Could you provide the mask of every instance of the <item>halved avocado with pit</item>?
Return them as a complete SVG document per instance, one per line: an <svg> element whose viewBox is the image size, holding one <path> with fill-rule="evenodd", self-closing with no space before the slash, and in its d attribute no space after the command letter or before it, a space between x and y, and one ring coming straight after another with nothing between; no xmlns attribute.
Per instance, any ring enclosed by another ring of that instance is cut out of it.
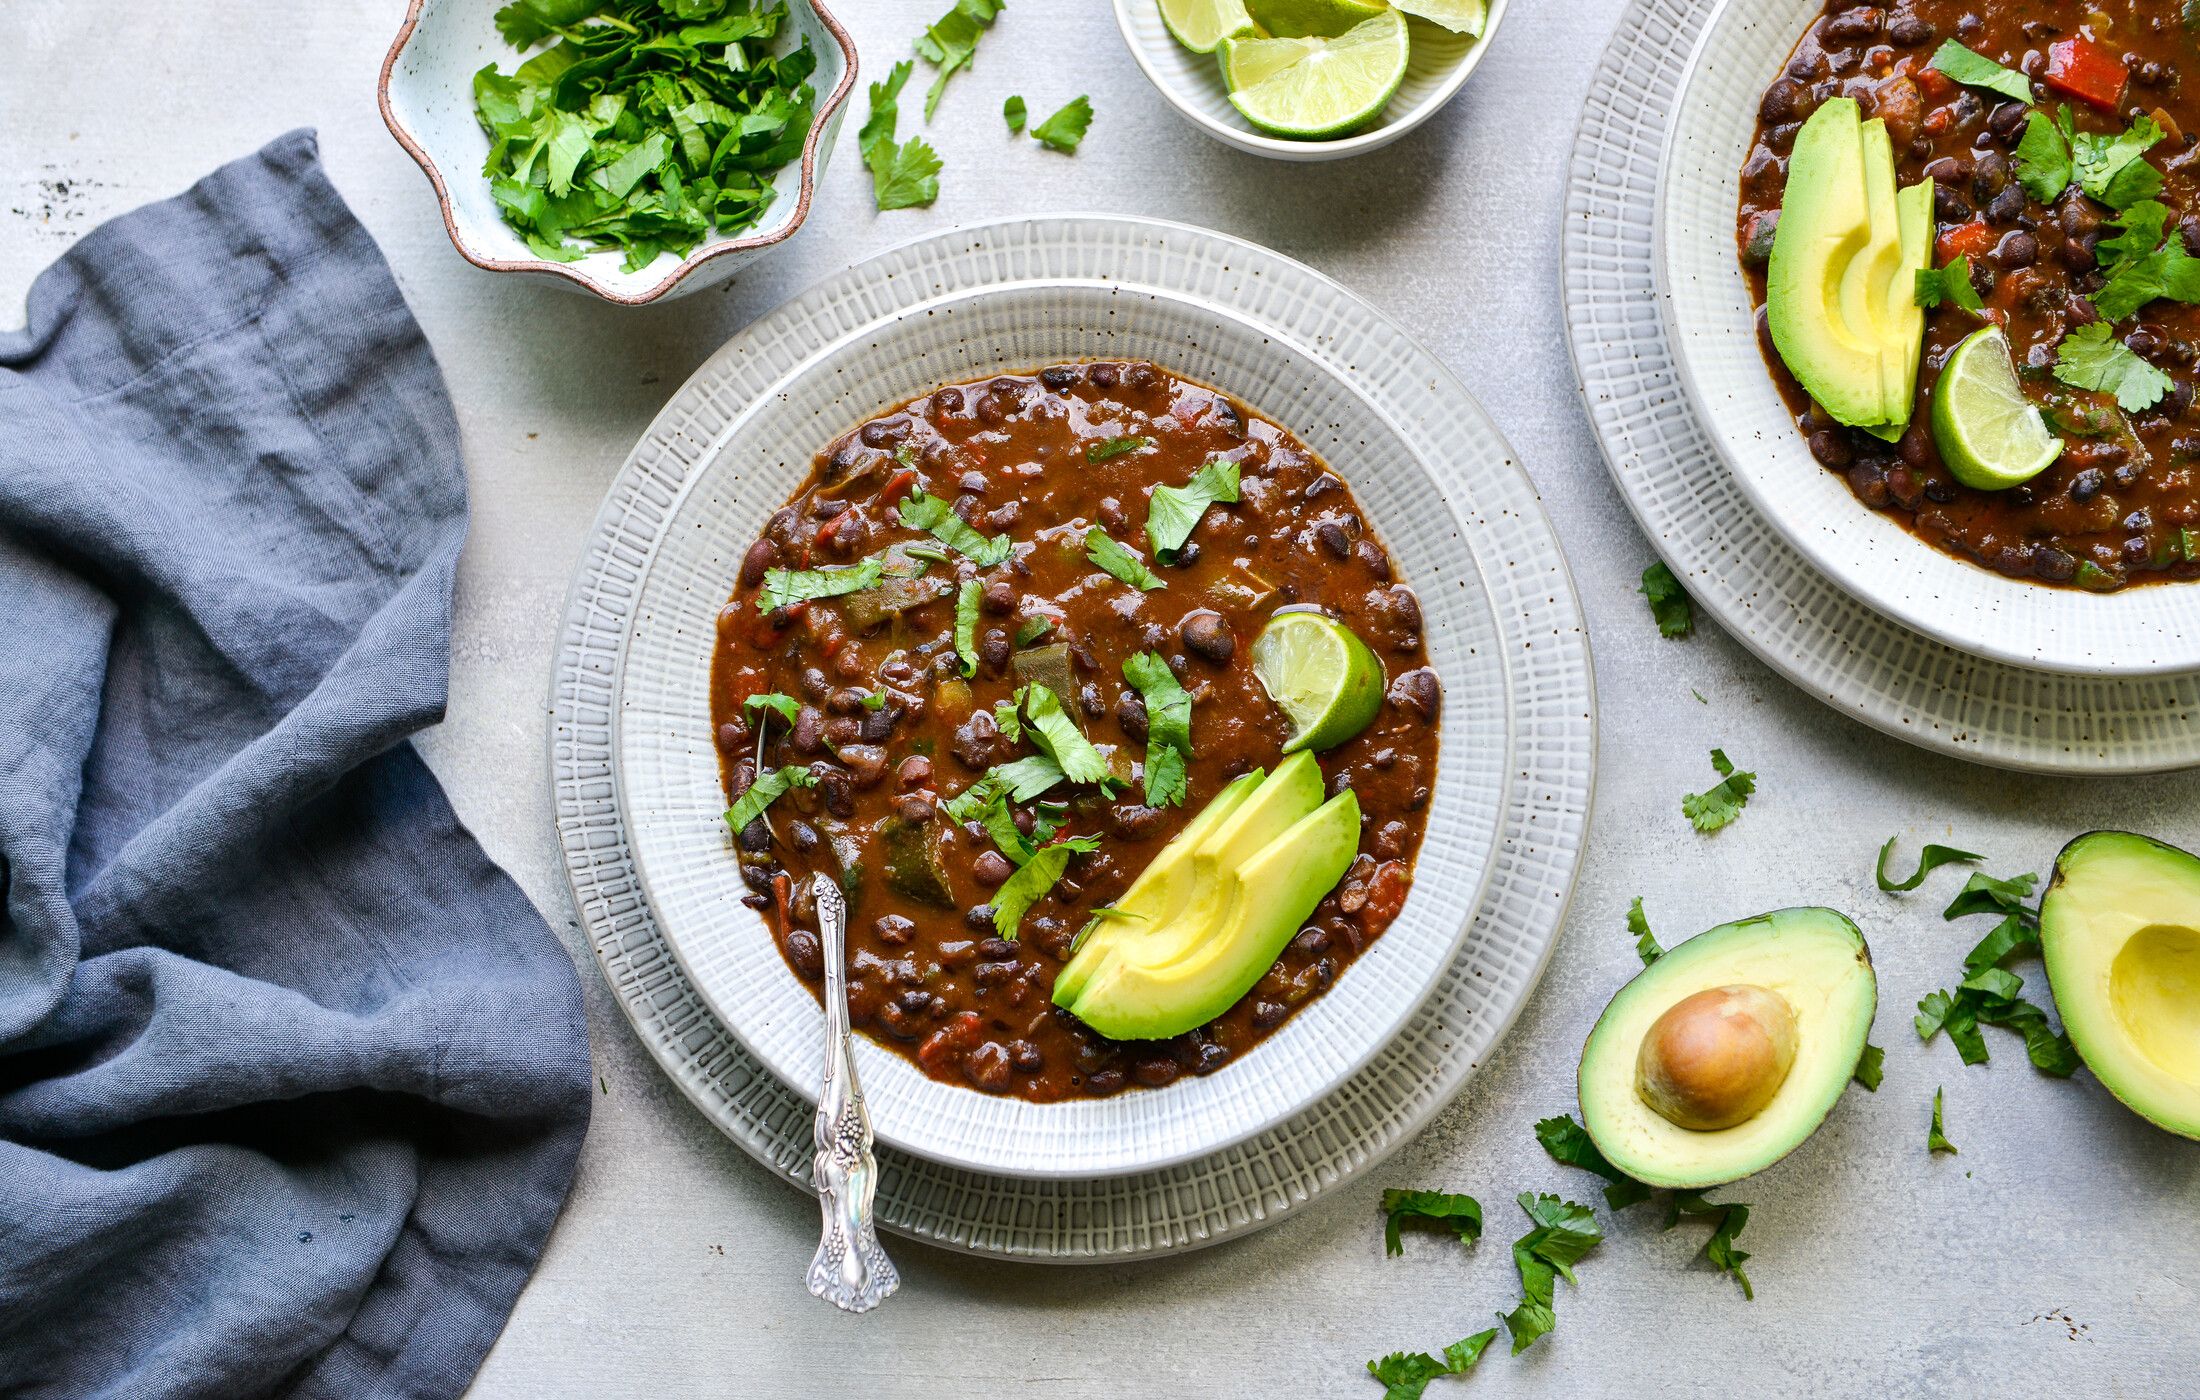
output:
<svg viewBox="0 0 2200 1400"><path fill-rule="evenodd" d="M2116 1097L2142 1116L2171 1133L2200 1140L2200 856L2132 832L2100 831L2079 836L2061 851L2040 907L2040 933L2047 974L2065 1030L2090 1069Z"/></svg>
<svg viewBox="0 0 2200 1400"><path fill-rule="evenodd" d="M1677 945L1617 992L1587 1038L1580 1065L1579 1094L1585 1127L1609 1163L1628 1175L1653 1186L1696 1190L1719 1185L1767 1168L1801 1144L1821 1123L1848 1083L1868 1039L1876 1004L1876 980L1866 943L1853 921L1831 909L1794 907L1722 925Z"/></svg>

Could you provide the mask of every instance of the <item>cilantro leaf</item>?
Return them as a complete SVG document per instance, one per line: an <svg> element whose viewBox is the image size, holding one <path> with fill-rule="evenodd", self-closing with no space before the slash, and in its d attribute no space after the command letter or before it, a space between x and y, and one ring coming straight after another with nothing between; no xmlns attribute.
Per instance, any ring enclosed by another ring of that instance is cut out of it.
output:
<svg viewBox="0 0 2200 1400"><path fill-rule="evenodd" d="M1920 1000L1913 1023L1921 1040L1927 1041L1944 1029L1956 1047L1963 1063L1970 1065L1986 1062L1988 1055L1983 1036L1979 1033L1976 1011L1970 1004L1953 997L1944 990L1936 990Z"/></svg>
<svg viewBox="0 0 2200 1400"><path fill-rule="evenodd" d="M1638 895L1632 901L1626 921L1628 931L1636 936L1636 950L1644 966L1648 966L1664 955L1665 951L1658 943L1649 926L1643 907L1643 897Z"/></svg>
<svg viewBox="0 0 2200 1400"><path fill-rule="evenodd" d="M791 787L814 787L817 779L805 766L785 766L774 771L760 774L724 815L730 829L737 833L744 829Z"/></svg>
<svg viewBox="0 0 2200 1400"><path fill-rule="evenodd" d="M1693 626L1693 612L1692 601L1676 577L1662 561L1655 561L1643 571L1639 590L1646 598L1662 637L1679 638L1689 635Z"/></svg>
<svg viewBox="0 0 2200 1400"><path fill-rule="evenodd" d="M2130 205L2116 221L2121 231L2116 237L2103 239L2098 247L2107 281L2090 299L2105 321L2114 322L2128 318L2149 302L2164 297L2188 303L2200 301L2200 261L2187 253L2181 238L2168 235L2169 210L2160 201L2149 199Z"/></svg>
<svg viewBox="0 0 2200 1400"><path fill-rule="evenodd" d="M1004 533L987 538L959 517L948 500L928 494L919 486L901 501L898 508L900 522L907 528L927 532L950 548L988 569L1004 563L1014 554L1014 546Z"/></svg>
<svg viewBox="0 0 2200 1400"><path fill-rule="evenodd" d="M1710 754L1713 765L1722 776L1722 781L1704 793L1683 795L1682 812L1699 832L1709 833L1721 829L1736 820L1755 788L1756 776L1753 772L1737 771L1721 749L1713 749Z"/></svg>
<svg viewBox="0 0 2200 1400"><path fill-rule="evenodd" d="M1013 801L1024 802L1036 798L1056 785L1069 780L1059 763L1049 754L1034 754L999 766L991 771L999 776Z"/></svg>
<svg viewBox="0 0 2200 1400"><path fill-rule="evenodd" d="M1975 315L1983 313L1983 302L1977 293L1971 277L1971 267L1968 255L1960 255L1939 269L1920 269L1915 273L1913 298L1917 306L1928 308L1938 307L1945 301Z"/></svg>
<svg viewBox="0 0 2200 1400"><path fill-rule="evenodd" d="M2069 142L2075 128L2069 110L2065 106L2054 120L2038 110L2030 113L2024 134L2015 150L2017 180L2033 198L2044 204L2053 204L2076 178Z"/></svg>
<svg viewBox="0 0 2200 1400"><path fill-rule="evenodd" d="M1570 1285L1578 1283L1571 1267L1602 1240L1591 1208L1562 1200L1559 1196L1523 1192L1516 1200L1536 1226L1513 1243L1512 1254L1522 1285L1523 1299L1513 1312L1500 1315L1512 1338L1511 1352L1516 1355L1555 1327L1554 1280L1562 1275Z"/></svg>
<svg viewBox="0 0 2200 1400"><path fill-rule="evenodd" d="M1182 802L1188 785L1187 765L1191 750L1190 723L1193 700L1158 653L1143 652L1125 659L1122 669L1126 680L1138 690L1145 704L1148 726L1144 781L1145 803L1155 807Z"/></svg>
<svg viewBox="0 0 2200 1400"><path fill-rule="evenodd" d="M1087 132L1093 116L1093 111L1088 95L1079 96L1030 129L1034 138L1051 149L1065 153L1074 153Z"/></svg>
<svg viewBox="0 0 2200 1400"><path fill-rule="evenodd" d="M975 632L984 587L974 578L961 581L958 591L953 629L953 643L963 677L975 676L979 662L975 647Z"/></svg>
<svg viewBox="0 0 2200 1400"><path fill-rule="evenodd" d="M1941 1153L1956 1154L1959 1149L1945 1136L1943 1118L1943 1089L1936 1087L1928 1136L1928 1153Z"/></svg>
<svg viewBox="0 0 2200 1400"><path fill-rule="evenodd" d="M1081 784L1102 784L1111 778L1106 761L1067 714L1058 696L1049 687L1034 683L1021 687L1016 694L1016 707L1026 724L1025 734L1042 750L1071 782Z"/></svg>
<svg viewBox="0 0 2200 1400"><path fill-rule="evenodd" d="M2033 97L2031 82L2024 74L2012 70L1950 38L1944 42L1927 66L1939 70L1958 83L1997 92L2015 101L2031 104Z"/></svg>
<svg viewBox="0 0 2200 1400"><path fill-rule="evenodd" d="M1011 95L1005 100L1003 108L1003 117L1012 133L1021 133L1025 127L1027 112L1025 101L1021 95Z"/></svg>
<svg viewBox="0 0 2200 1400"><path fill-rule="evenodd" d="M2166 132L2151 116L2140 115L2125 132L2114 135L2078 132L2069 135L2076 178L2086 194L2114 209L2122 210L2135 203L2152 198L2162 190L2163 176L2144 159L2146 153L2165 138Z"/></svg>
<svg viewBox="0 0 2200 1400"><path fill-rule="evenodd" d="M1866 1041L1852 1075L1854 1080L1868 1091L1876 1092L1883 1080L1884 1049Z"/></svg>
<svg viewBox="0 0 2200 1400"><path fill-rule="evenodd" d="M1475 1366L1483 1352L1497 1335L1497 1329L1492 1328L1450 1344L1440 1358L1423 1353L1398 1352L1367 1364L1368 1372L1387 1387L1382 1400L1421 1400L1429 1381L1438 1376L1464 1374Z"/></svg>
<svg viewBox="0 0 2200 1400"><path fill-rule="evenodd" d="M1165 581L1153 573L1137 555L1107 534L1101 527L1089 527L1085 536L1087 558L1094 564L1120 581L1143 591L1152 591L1166 587Z"/></svg>
<svg viewBox="0 0 2200 1400"><path fill-rule="evenodd" d="M858 135L858 149L873 179L875 207L881 211L931 205L939 195L938 175L943 165L935 150L920 138L912 137L908 142L897 144L898 96L910 75L912 64L906 59L892 68L886 81L869 85L870 110Z"/></svg>
<svg viewBox="0 0 2200 1400"><path fill-rule="evenodd" d="M2032 889L2037 880L2036 874L2029 873L2000 880L1983 872L1974 872L1963 888L1942 913L1943 919L1949 921L1974 914L1988 912L2014 913L2027 911Z"/></svg>
<svg viewBox="0 0 2200 1400"><path fill-rule="evenodd" d="M1919 888L1930 873L1944 864L1979 861L1983 856L1951 847L1931 844L1924 845L1916 872L1898 883L1890 879L1887 866L1898 837L1891 835L1879 853L1875 877L1879 889L1883 892L1908 892Z"/></svg>
<svg viewBox="0 0 2200 1400"><path fill-rule="evenodd" d="M924 112L926 122L930 123L948 80L970 62L980 39L1004 6L1004 0L957 0L953 8L930 26L914 43L917 54L939 71L927 94Z"/></svg>
<svg viewBox="0 0 2200 1400"><path fill-rule="evenodd" d="M2060 345L2054 377L2074 387L2112 393L2127 412L2140 412L2158 403L2174 385L2171 377L2115 340L2110 324L2104 320L2073 330Z"/></svg>
<svg viewBox="0 0 2200 1400"><path fill-rule="evenodd" d="M1381 1197L1381 1209L1385 1216L1385 1249L1389 1256L1400 1256L1403 1251L1400 1235L1402 1223L1410 1220L1454 1233L1462 1244L1472 1244L1478 1239L1482 1228L1482 1212L1479 1203L1470 1195L1386 1188Z"/></svg>
<svg viewBox="0 0 2200 1400"><path fill-rule="evenodd" d="M1118 456L1151 448L1156 440L1146 436L1123 436L1107 438L1087 444L1084 450L1085 461L1089 464L1097 464Z"/></svg>
<svg viewBox="0 0 2200 1400"><path fill-rule="evenodd" d="M1964 962L1967 976L1997 965L2003 960L2021 949L2031 949L2039 947L2039 935L2035 925L2025 914L2013 912L2008 915L1966 955Z"/></svg>
<svg viewBox="0 0 2200 1400"><path fill-rule="evenodd" d="M1217 459L1204 464L1184 487L1158 486L1151 493L1146 531L1156 557L1165 560L1186 543L1211 504L1235 502L1239 499L1239 465Z"/></svg>
<svg viewBox="0 0 2200 1400"><path fill-rule="evenodd" d="M1026 619L1019 627L1015 636L1015 645L1019 648L1027 648L1050 634L1056 624L1051 616L1035 615Z"/></svg>
<svg viewBox="0 0 2200 1400"><path fill-rule="evenodd" d="M787 723L792 724L799 714L800 704L795 698L780 692L763 692L748 696L741 703L745 714L750 714L759 709L767 709L779 715Z"/></svg>
<svg viewBox="0 0 2200 1400"><path fill-rule="evenodd" d="M1538 1141L1555 1161L1593 1173L1609 1183L1603 1190L1608 1207L1616 1212L1651 1197L1651 1188L1619 1171L1602 1154L1581 1124L1568 1115L1558 1115L1535 1123L1535 1133Z"/></svg>
<svg viewBox="0 0 2200 1400"><path fill-rule="evenodd" d="M1048 893L1060 879L1073 855L1094 851L1100 843L1098 837L1077 837L1040 848L996 890L991 903L993 925L998 936L1012 940L1017 938L1021 919L1031 906Z"/></svg>
<svg viewBox="0 0 2200 1400"><path fill-rule="evenodd" d="M877 587L884 577L884 560L875 554L849 566L804 570L768 569L756 603L759 612L768 612L810 601L840 596Z"/></svg>
<svg viewBox="0 0 2200 1400"><path fill-rule="evenodd" d="M1734 1245L1749 1218L1749 1207L1743 1203L1711 1203L1699 1191L1675 1191L1664 1228L1671 1231L1683 1215L1713 1218L1713 1232L1701 1253L1701 1257L1736 1280L1748 1301L1754 1298L1752 1284L1742 1266L1752 1256Z"/></svg>

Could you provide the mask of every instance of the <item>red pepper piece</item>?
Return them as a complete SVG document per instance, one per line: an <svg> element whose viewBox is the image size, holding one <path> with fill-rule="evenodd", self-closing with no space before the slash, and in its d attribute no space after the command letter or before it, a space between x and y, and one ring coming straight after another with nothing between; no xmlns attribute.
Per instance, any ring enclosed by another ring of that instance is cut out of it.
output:
<svg viewBox="0 0 2200 1400"><path fill-rule="evenodd" d="M1975 261L1982 258L1994 248L1998 239L1993 229L1983 221L1974 221L1949 230L1940 235L1937 246L1938 263L1945 265L1959 256L1969 256Z"/></svg>
<svg viewBox="0 0 2200 1400"><path fill-rule="evenodd" d="M2129 71L2117 54L2082 36L2057 42L2049 47L2049 64L2043 79L2050 88L2112 114L2120 109L2129 78Z"/></svg>

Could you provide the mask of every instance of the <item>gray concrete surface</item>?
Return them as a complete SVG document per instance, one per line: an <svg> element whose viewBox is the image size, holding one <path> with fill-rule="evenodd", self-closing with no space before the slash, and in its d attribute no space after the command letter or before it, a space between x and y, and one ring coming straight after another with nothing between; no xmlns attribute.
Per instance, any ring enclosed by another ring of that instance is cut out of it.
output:
<svg viewBox="0 0 2200 1400"><path fill-rule="evenodd" d="M1362 1361L1398 1347L1435 1348L1485 1325L1517 1296L1506 1244L1524 1225L1510 1198L1524 1188L1586 1195L1594 1183L1543 1158L1530 1124L1572 1106L1573 1058L1597 1009L1635 965L1621 919L1637 892L1668 939L1769 906L1826 902L1856 915L1878 952L1887 1079L1877 1096L1853 1092L1805 1149L1732 1194L1750 1203L1755 1303L1694 1260L1701 1227L1660 1234L1651 1208L1629 1213L1558 1298L1559 1332L1519 1359L1494 1351L1465 1385L1484 1395L2158 1395L2200 1393L2200 1150L2128 1115L2088 1076L2050 1082L1998 1031L1991 1066L1964 1070L1944 1041L1922 1047L1906 1023L1915 998L1949 981L1974 932L1943 926L1930 893L1905 901L1874 891L1869 866L1881 840L1959 839L2004 872L2042 868L2071 833L2116 824L2200 845L2200 808L2191 776L2117 782L2026 779L1928 756L1837 716L1787 685L1713 628L1684 643L1660 641L1633 589L1650 553L1607 478L1571 384L1556 294L1561 183L1579 103L1621 0L1517 4L1486 65L1449 109L1409 139L1354 163L1295 168L1233 153L1184 126L1144 83L1101 0L1015 0L930 131L947 163L936 208L876 215L852 149L860 104L806 232L724 288L654 310L624 311L473 271L448 247L425 183L377 119L373 80L402 0L89 6L65 0L7 0L0 68L0 321L15 324L31 277L85 230L297 125L318 126L331 175L381 243L443 363L465 431L475 525L460 577L450 716L423 744L463 816L566 936L582 969L602 1089L574 1194L540 1268L474 1387L480 1397L673 1396L1375 1397ZM606 483L658 405L708 352L761 311L879 247L960 221L1064 208L1138 212L1211 225L1299 257L1356 289L1445 356L1517 445L1556 519L1587 603L1603 700L1601 782L1590 854L1556 961L1501 1053L1431 1128L1384 1166L1297 1219L1222 1249L1137 1266L1058 1271L974 1261L899 1242L904 1293L868 1318L837 1316L802 1290L815 1208L724 1141L660 1076L625 1025L580 941L557 864L543 761L546 674L569 570ZM1374 1206L1384 1184L1472 1191L1489 1209L1490 1236L1471 1252L1424 1237L1386 1261ZM1762 776L1740 824L1710 839L1687 830L1677 799L1708 784L1713 743ZM1089 91L1098 117L1074 159L1006 138L996 113L1010 90L1041 112ZM945 0L840 0L874 77ZM1928 1158L1923 1140L1936 1084L1961 1156Z"/></svg>

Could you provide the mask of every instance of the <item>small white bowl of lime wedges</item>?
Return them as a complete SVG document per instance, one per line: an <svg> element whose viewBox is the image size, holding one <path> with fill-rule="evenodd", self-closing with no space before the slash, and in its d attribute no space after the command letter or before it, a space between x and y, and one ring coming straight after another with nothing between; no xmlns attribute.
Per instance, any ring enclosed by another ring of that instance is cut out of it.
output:
<svg viewBox="0 0 2200 1400"><path fill-rule="evenodd" d="M1407 134L1450 100L1479 63L1506 11L1508 0L1114 0L1118 25L1143 73L1185 119L1223 143L1254 154L1299 162L1335 159L1377 149Z"/></svg>

